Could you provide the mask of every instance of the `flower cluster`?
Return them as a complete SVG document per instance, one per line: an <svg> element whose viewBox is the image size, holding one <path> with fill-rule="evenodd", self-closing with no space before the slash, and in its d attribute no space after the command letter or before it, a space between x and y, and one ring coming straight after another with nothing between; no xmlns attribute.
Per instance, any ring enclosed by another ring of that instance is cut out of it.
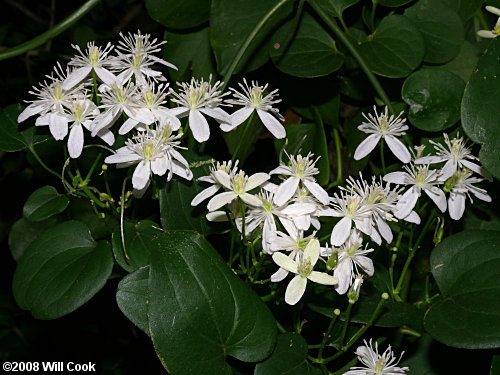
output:
<svg viewBox="0 0 500 375"><path fill-rule="evenodd" d="M70 59L65 69L59 64L41 85L29 92L36 97L18 117L18 123L36 115L36 126L49 126L50 133L57 140L64 140L68 134L67 145L70 158L78 158L81 154L85 144L84 128L93 136L97 136L111 147L115 142L114 124L121 123L117 134L123 135L133 132L132 138L114 155L107 158L106 163L117 163L119 167L139 163L134 173L133 183L137 196L147 188L151 174L163 175L168 171L184 178L191 178L188 164L175 148L179 148L179 135L173 134L181 129L181 118L188 117L187 125L196 141L203 142L209 139L210 130L207 118L215 118L223 131L233 130L247 119L254 110L271 133L281 139L287 134L281 122L283 118L273 106L281 100L276 99L277 90L267 92L267 85L261 86L256 82L240 84L243 93L231 88L234 97L224 102L223 98L230 92L222 93L223 83L193 79L189 82L177 83L178 91L171 88L165 76L155 66L163 66L177 70L174 65L156 56L165 41L158 41L140 32L133 34L120 34L121 39L116 47L109 43L104 47L99 47L93 42L88 43L85 50L74 44L76 55ZM243 106L231 116L220 107L233 105ZM168 99L177 107L168 107Z"/></svg>

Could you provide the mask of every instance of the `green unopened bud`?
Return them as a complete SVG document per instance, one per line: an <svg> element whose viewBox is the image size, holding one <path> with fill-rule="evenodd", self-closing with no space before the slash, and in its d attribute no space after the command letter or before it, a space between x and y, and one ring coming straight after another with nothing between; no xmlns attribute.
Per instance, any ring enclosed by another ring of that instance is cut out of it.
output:
<svg viewBox="0 0 500 375"><path fill-rule="evenodd" d="M98 216L100 219L104 219L106 216L106 214L102 212L101 211L98 215Z"/></svg>
<svg viewBox="0 0 500 375"><path fill-rule="evenodd" d="M336 308L338 309L335 309L333 313L337 316L339 316L341 312L340 309Z"/></svg>
<svg viewBox="0 0 500 375"><path fill-rule="evenodd" d="M106 164L102 164L101 169L103 171L107 171L108 167L108 165Z"/></svg>
<svg viewBox="0 0 500 375"><path fill-rule="evenodd" d="M436 245L440 243L442 240L444 232L444 219L443 219L440 217L438 217L434 235L433 241Z"/></svg>
<svg viewBox="0 0 500 375"><path fill-rule="evenodd" d="M384 292L381 296L382 299L387 300L389 299L389 294L386 292Z"/></svg>
<svg viewBox="0 0 500 375"><path fill-rule="evenodd" d="M332 248L332 253L328 260L327 259L326 267L327 271L330 271L336 267L338 263L338 249L334 248Z"/></svg>
<svg viewBox="0 0 500 375"><path fill-rule="evenodd" d="M359 295L361 287L363 283L363 276L361 275L357 275L352 285L347 294L349 301L350 305L356 303L359 298Z"/></svg>
<svg viewBox="0 0 500 375"><path fill-rule="evenodd" d="M459 179L459 177L457 173L456 173L450 177L445 181L444 186L443 188L444 192L449 193L455 186Z"/></svg>

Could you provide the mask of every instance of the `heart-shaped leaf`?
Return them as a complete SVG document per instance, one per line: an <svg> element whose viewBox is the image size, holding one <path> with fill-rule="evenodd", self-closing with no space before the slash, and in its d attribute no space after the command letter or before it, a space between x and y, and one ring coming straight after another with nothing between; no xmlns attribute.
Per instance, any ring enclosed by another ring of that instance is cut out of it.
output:
<svg viewBox="0 0 500 375"><path fill-rule="evenodd" d="M201 374L212 375L232 374L232 369L226 361L227 355L246 362L260 361L270 354L275 344L276 336L276 324L271 313L263 303L226 265L212 246L197 233L186 231L167 231L156 238L151 254L151 264L149 280L149 302L148 307L149 327L154 346L161 361L172 375L185 374Z"/></svg>
<svg viewBox="0 0 500 375"><path fill-rule="evenodd" d="M425 328L435 339L449 346L472 349L500 347L500 231L464 231L446 238L433 251L431 255L431 268L434 277L444 298L430 307L425 316Z"/></svg>
<svg viewBox="0 0 500 375"><path fill-rule="evenodd" d="M51 186L45 186L38 189L31 194L24 205L23 212L23 216L27 219L34 222L42 221L52 216L63 212L69 204L69 200L67 196L59 194L55 188Z"/></svg>
<svg viewBox="0 0 500 375"><path fill-rule="evenodd" d="M154 20L167 27L177 29L188 29L202 24L209 20L209 18L211 0L184 0L180 1L174 0L146 0L146 6L149 14Z"/></svg>
<svg viewBox="0 0 500 375"><path fill-rule="evenodd" d="M369 66L372 71L380 75L392 78L400 78L409 75L413 70L419 66L422 61L424 54L424 42L421 34L409 19L400 15L391 15L382 19L374 33L368 37L367 41L359 45L359 51Z"/></svg>
<svg viewBox="0 0 500 375"><path fill-rule="evenodd" d="M457 123L460 119L460 105L465 85L464 81L456 75L450 72L439 69L422 69L409 76L405 81L402 88L402 95L403 99L409 106L409 110L408 117L411 123L417 128L428 131L441 131L450 127Z"/></svg>
<svg viewBox="0 0 500 375"><path fill-rule="evenodd" d="M47 230L39 237L29 245L19 262L13 280L13 288L15 299L20 307L31 311L34 317L41 319L54 319L70 313L85 303L103 287L112 271L113 259L110 244L104 241L96 242L92 239L89 228L85 224L75 221L68 221Z"/></svg>
<svg viewBox="0 0 500 375"><path fill-rule="evenodd" d="M337 70L342 66L344 59L344 55L337 50L335 41L325 29L308 12L304 12L294 34L295 19L293 19L284 24L275 34L271 40L271 46L270 55L276 67L283 72L294 76L308 78L324 76L329 74ZM289 39L293 36L292 40Z"/></svg>
<svg viewBox="0 0 500 375"><path fill-rule="evenodd" d="M443 63L448 61L455 57L459 52L464 39L464 31L462 22L458 14L447 6L440 0L421 0L405 11L405 15L411 19L423 36L425 44L425 50L424 61L431 63Z"/></svg>
<svg viewBox="0 0 500 375"><path fill-rule="evenodd" d="M461 116L463 128L467 134L474 142L482 144L479 156L482 164L486 169L498 178L500 178L500 149L497 142L500 138L500 107L497 100L500 96L500 65L498 59L500 55L500 38L492 40L484 55L480 58L477 66L474 70L466 87L462 101Z"/></svg>

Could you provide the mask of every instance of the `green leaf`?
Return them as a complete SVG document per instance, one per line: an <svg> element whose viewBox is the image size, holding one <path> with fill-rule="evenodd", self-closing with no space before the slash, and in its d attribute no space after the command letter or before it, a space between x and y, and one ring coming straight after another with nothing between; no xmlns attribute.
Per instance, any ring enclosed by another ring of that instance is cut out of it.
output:
<svg viewBox="0 0 500 375"><path fill-rule="evenodd" d="M24 108L24 107L19 104L13 104L0 111L0 150L8 152L13 152L23 150L50 139L48 136L43 136L35 135L36 128L34 126L22 131L19 130L18 125L17 118Z"/></svg>
<svg viewBox="0 0 500 375"><path fill-rule="evenodd" d="M231 64L244 41L264 16L277 4L267 0L213 0L210 19L210 31L211 43L217 63L218 72L223 76ZM291 12L293 8L293 2L288 2L275 13L266 23L249 46L236 68L234 73L241 73L254 70L263 65L269 59L268 46L268 41L271 35Z"/></svg>
<svg viewBox="0 0 500 375"><path fill-rule="evenodd" d="M136 270L122 279L118 285L116 299L118 306L125 316L140 329L148 335L149 335L148 307L148 292L149 266L145 266Z"/></svg>
<svg viewBox="0 0 500 375"><path fill-rule="evenodd" d="M276 346L271 356L264 361L258 364L255 369L254 375L321 375L320 369L312 366L306 359L308 351L307 343L303 336L295 333L287 333L278 335Z"/></svg>
<svg viewBox="0 0 500 375"><path fill-rule="evenodd" d="M47 229L53 226L61 220L55 217L51 218L40 222L32 222L24 218L22 218L16 221L10 230L8 242L11 253L14 260L19 261L28 246Z"/></svg>
<svg viewBox="0 0 500 375"><path fill-rule="evenodd" d="M118 223L117 217L114 215L100 215L91 201L87 199L77 198L72 197L66 212L67 216L72 219L85 223L89 228L94 239L104 239L109 237Z"/></svg>
<svg viewBox="0 0 500 375"><path fill-rule="evenodd" d="M274 35L271 40L270 56L275 66L284 73L294 76L308 78L324 76L329 74L337 70L342 66L344 59L343 54L338 51L336 47L335 41L325 29L308 12L304 12L294 34L295 19L291 19L280 28Z"/></svg>
<svg viewBox="0 0 500 375"><path fill-rule="evenodd" d="M343 12L349 7L359 2L361 0L311 0L327 14L331 17L342 17Z"/></svg>
<svg viewBox="0 0 500 375"><path fill-rule="evenodd" d="M440 65L439 68L446 70L455 74L459 76L466 82L468 81L478 60L479 56L479 51L476 46L466 40L462 45L462 46L458 55L454 59L443 65Z"/></svg>
<svg viewBox="0 0 500 375"><path fill-rule="evenodd" d="M464 231L446 238L433 251L431 255L431 270L441 292L443 299L431 306L425 315L425 328L433 338L449 346L472 349L489 348L500 348L500 285L498 281L500 277L500 231Z"/></svg>
<svg viewBox="0 0 500 375"><path fill-rule="evenodd" d="M27 219L34 222L42 221L65 210L69 203L68 197L64 195L58 194L56 189L51 186L45 186L38 189L31 194L24 205L23 212L23 216Z"/></svg>
<svg viewBox="0 0 500 375"><path fill-rule="evenodd" d="M176 29L186 29L201 25L209 20L210 6L211 0L184 0L180 1L174 0L146 0L146 7L150 17L164 26Z"/></svg>
<svg viewBox="0 0 500 375"><path fill-rule="evenodd" d="M388 7L398 7L404 5L414 0L378 0L378 3L381 5Z"/></svg>
<svg viewBox="0 0 500 375"><path fill-rule="evenodd" d="M472 18L481 7L485 0L443 0L444 3L450 8L457 12L462 19L464 23L471 18ZM490 4L489 0L486 4Z"/></svg>
<svg viewBox="0 0 500 375"><path fill-rule="evenodd" d="M178 70L169 69L168 73L173 81L187 81L192 77L209 79L211 74L216 76L215 62L212 53L209 36L209 28L205 27L197 31L186 33L175 33L167 30L163 38L169 42L163 47L163 55L165 59L178 67Z"/></svg>
<svg viewBox="0 0 500 375"><path fill-rule="evenodd" d="M408 76L413 70L419 66L422 61L424 54L424 43L422 35L409 19L400 15L391 15L382 19L375 32L368 37L367 41L359 45L359 52L374 73L391 78L399 78Z"/></svg>
<svg viewBox="0 0 500 375"><path fill-rule="evenodd" d="M499 57L500 55L500 38L492 40L486 52L479 60L477 67L473 71L465 90L462 102L461 118L464 130L473 141L482 145L480 152L479 157L483 166L496 177L500 179L500 149L498 146L498 139L500 139L500 107L497 100L500 96L500 83L499 85L500 71Z"/></svg>
<svg viewBox="0 0 500 375"><path fill-rule="evenodd" d="M291 155L295 155L300 154L305 156L310 152L314 153L315 157L320 157L316 166L320 169L320 173L316 177L321 185L327 184L329 180L329 168L330 170L329 158L324 129L320 124L312 123L302 123L300 124L289 124L285 127L286 131L286 135L285 139L279 139L275 140L275 147L277 155L279 156L283 148Z"/></svg>
<svg viewBox="0 0 500 375"><path fill-rule="evenodd" d="M113 261L110 245L106 241L94 242L86 225L76 221L68 221L47 230L39 237L29 245L19 262L13 280L13 289L15 298L19 306L24 309L30 310L34 317L40 319L54 319L70 313L85 303L103 287L112 271Z"/></svg>
<svg viewBox="0 0 500 375"><path fill-rule="evenodd" d="M464 31L462 22L458 14L447 6L440 0L421 0L405 11L405 16L409 17L414 23L423 36L425 44L425 50L424 61L431 63L443 63L448 61L455 57L459 52L464 40Z"/></svg>
<svg viewBox="0 0 500 375"><path fill-rule="evenodd" d="M490 375L496 375L500 374L500 355L493 355L492 358L490 373Z"/></svg>
<svg viewBox="0 0 500 375"><path fill-rule="evenodd" d="M153 239L162 232L158 225L152 221L148 220L144 220L134 225L134 224L128 221L124 222L123 229L125 248L125 252L122 243L120 224L116 226L113 232L112 241L113 253L118 264L128 272L132 272L140 268L149 264L151 244Z"/></svg>
<svg viewBox="0 0 500 375"><path fill-rule="evenodd" d="M196 179L202 176L206 176L210 174L210 169L211 161L198 157L192 153L190 154L186 153L185 156L191 163L191 169L193 173L193 181L187 181L179 179L174 179L168 182L160 191L160 216L163 229L168 230L193 230L204 235L210 234L214 232L214 224L207 221L205 217L207 211L206 204L203 203L196 207L191 206L192 199L201 191L210 185L204 183L200 184Z"/></svg>
<svg viewBox="0 0 500 375"><path fill-rule="evenodd" d="M275 344L276 336L276 323L271 313L259 298L227 266L213 247L197 233L186 231L170 231L158 236L154 243L152 251L149 281L149 302L148 307L149 327L155 349L161 361L172 375L183 374L201 374L214 375L231 374L232 370L225 358L230 356L245 362L253 362L262 360L270 354Z"/></svg>
<svg viewBox="0 0 500 375"><path fill-rule="evenodd" d="M409 110L408 117L411 123L416 127L423 130L436 132L441 131L450 127L457 123L460 119L460 105L465 85L464 81L456 75L447 71L439 69L422 69L409 76L405 81L402 88L402 98L409 106Z"/></svg>

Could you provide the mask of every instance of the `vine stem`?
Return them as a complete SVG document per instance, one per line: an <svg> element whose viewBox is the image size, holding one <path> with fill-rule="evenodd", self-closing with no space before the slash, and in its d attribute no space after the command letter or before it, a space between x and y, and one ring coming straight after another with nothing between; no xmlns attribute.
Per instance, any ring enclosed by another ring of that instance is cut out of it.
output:
<svg viewBox="0 0 500 375"><path fill-rule="evenodd" d="M383 137L381 137L380 149L380 153L382 169L384 176L386 173L385 159L384 150L384 144L385 142Z"/></svg>
<svg viewBox="0 0 500 375"><path fill-rule="evenodd" d="M337 162L337 176L336 180L331 183L327 186L326 190L328 190L338 185L342 182L343 177L342 176L342 146L340 137L339 132L337 129L333 129L333 135L335 146Z"/></svg>
<svg viewBox="0 0 500 375"><path fill-rule="evenodd" d="M359 64L361 68L364 72L372 84L377 93L387 106L390 112L394 113L392 106L388 97L385 91L375 76L371 71L364 59L360 55L356 48L337 25L335 20L331 19L319 6L317 6L315 1L309 1L310 4L314 10L338 38L342 41L349 51Z"/></svg>
<svg viewBox="0 0 500 375"><path fill-rule="evenodd" d="M26 42L14 47L5 50L0 53L0 60L8 59L20 55L44 44L58 35L73 25L96 5L101 0L88 0L79 8L77 10L62 21L47 31Z"/></svg>
<svg viewBox="0 0 500 375"><path fill-rule="evenodd" d="M250 127L254 126L255 114L255 109L251 114L249 118L242 126L245 126L242 136L241 136L235 149L231 160L234 162L237 158L239 152L243 143L248 141L246 140Z"/></svg>
<svg viewBox="0 0 500 375"><path fill-rule="evenodd" d="M224 91L236 67L242 58L245 52L248 48L250 44L257 34L271 17L273 14L290 0L279 0L274 7L269 10L254 28L250 33L238 51L236 55L223 78L223 84L220 91Z"/></svg>
<svg viewBox="0 0 500 375"><path fill-rule="evenodd" d="M321 344L319 348L318 357L321 360L323 357L324 347L325 349L326 344L337 319L340 312L337 308L333 312L333 316L326 331Z"/></svg>
<svg viewBox="0 0 500 375"><path fill-rule="evenodd" d="M29 149L32 154L41 166L48 172L52 174L60 179L65 181L62 175L48 167L39 156L35 150L34 147L30 146Z"/></svg>

